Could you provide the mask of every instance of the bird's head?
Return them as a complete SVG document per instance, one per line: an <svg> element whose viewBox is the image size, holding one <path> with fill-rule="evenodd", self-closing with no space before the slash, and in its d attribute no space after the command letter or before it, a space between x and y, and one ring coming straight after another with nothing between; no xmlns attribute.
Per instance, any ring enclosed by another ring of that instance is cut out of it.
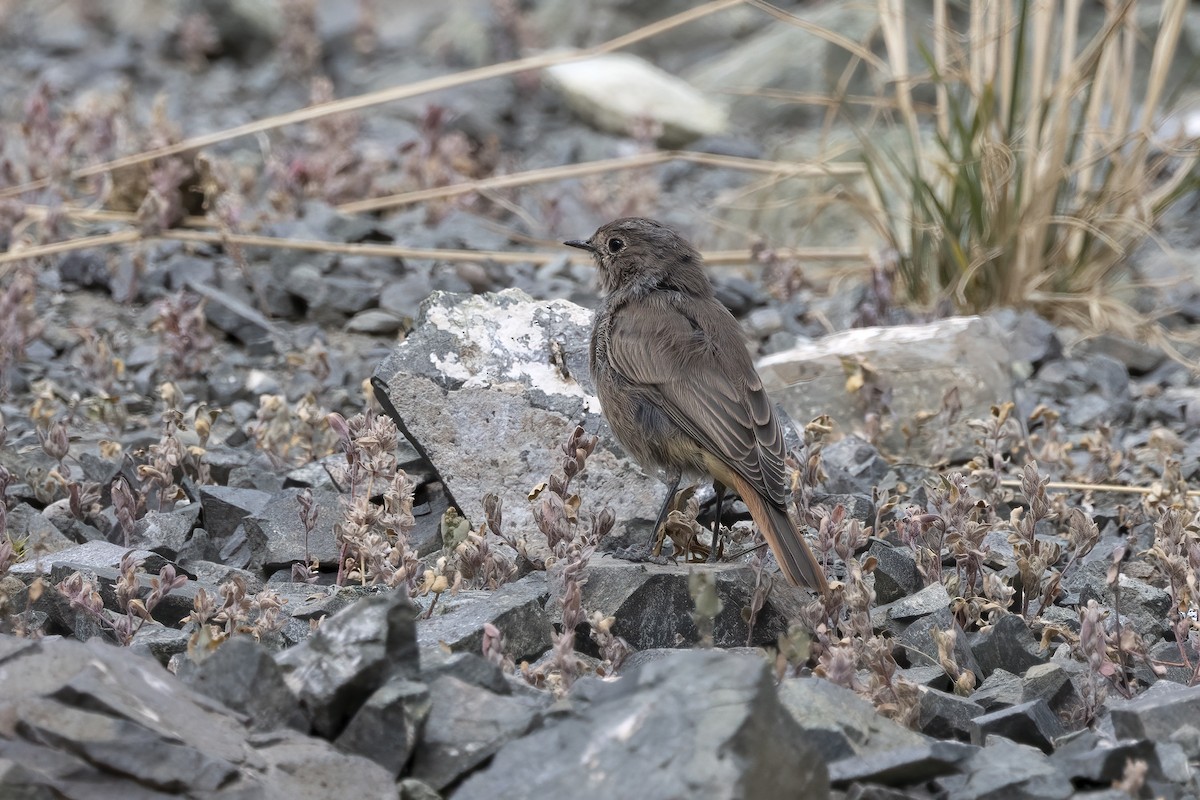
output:
<svg viewBox="0 0 1200 800"><path fill-rule="evenodd" d="M644 218L629 217L615 220L602 226L587 240L571 240L563 243L590 252L599 270L599 285L605 293L643 294L656 290L677 291L694 294L711 294L712 289L699 252L671 229L656 221Z"/></svg>

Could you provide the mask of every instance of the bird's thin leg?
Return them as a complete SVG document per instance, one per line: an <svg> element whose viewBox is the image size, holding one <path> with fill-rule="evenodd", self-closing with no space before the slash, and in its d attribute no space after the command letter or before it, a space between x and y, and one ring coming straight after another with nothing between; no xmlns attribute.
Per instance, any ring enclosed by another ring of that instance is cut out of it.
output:
<svg viewBox="0 0 1200 800"><path fill-rule="evenodd" d="M677 470L667 476L670 484L668 493L653 528L653 533L650 545L653 554L657 556L656 547L661 550L660 537L660 531L663 527L669 513L670 507L678 490L682 477L682 470Z"/></svg>
<svg viewBox="0 0 1200 800"><path fill-rule="evenodd" d="M709 562L718 562L723 555L723 542L720 537L720 532L722 521L722 508L726 487L722 482L714 479L713 486L715 497L715 518L712 528L712 545L710 549Z"/></svg>

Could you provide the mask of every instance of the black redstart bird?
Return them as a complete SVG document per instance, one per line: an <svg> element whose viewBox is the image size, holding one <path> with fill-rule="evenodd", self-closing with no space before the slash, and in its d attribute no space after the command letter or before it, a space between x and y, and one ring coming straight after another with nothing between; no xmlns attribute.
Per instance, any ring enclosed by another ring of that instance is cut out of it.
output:
<svg viewBox="0 0 1200 800"><path fill-rule="evenodd" d="M654 528L657 534L684 474L712 475L719 495L726 485L741 495L789 581L825 592L827 585L823 570L787 513L784 433L743 341L740 326L726 307L717 300L699 253L673 230L647 218L622 218L602 226L587 241L573 240L564 244L591 252L599 270L599 284L606 296L593 324L590 365L605 417L624 448L644 467L664 469L671 488Z"/></svg>

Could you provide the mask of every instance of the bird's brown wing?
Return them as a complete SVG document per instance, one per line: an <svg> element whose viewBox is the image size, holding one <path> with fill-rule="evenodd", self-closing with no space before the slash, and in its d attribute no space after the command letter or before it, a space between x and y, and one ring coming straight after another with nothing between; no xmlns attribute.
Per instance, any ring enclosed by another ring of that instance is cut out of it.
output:
<svg viewBox="0 0 1200 800"><path fill-rule="evenodd" d="M707 314L686 314L673 304L650 301L624 307L615 314L609 330L608 352L611 365L631 382L657 392L661 408L673 422L778 506L788 501L784 471L785 446L783 432L746 349L736 320L713 299L711 308Z"/></svg>

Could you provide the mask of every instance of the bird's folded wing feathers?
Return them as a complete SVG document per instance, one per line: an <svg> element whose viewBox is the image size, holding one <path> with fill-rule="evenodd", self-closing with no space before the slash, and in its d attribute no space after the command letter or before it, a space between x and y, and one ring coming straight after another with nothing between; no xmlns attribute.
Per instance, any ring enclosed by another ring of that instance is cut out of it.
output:
<svg viewBox="0 0 1200 800"><path fill-rule="evenodd" d="M616 314L609 330L608 353L612 366L631 382L658 391L661 408L677 425L778 505L786 504L787 494L784 472L785 447L781 428L735 325L725 330L705 330L698 322L673 309L657 308L636 313L627 308Z"/></svg>

